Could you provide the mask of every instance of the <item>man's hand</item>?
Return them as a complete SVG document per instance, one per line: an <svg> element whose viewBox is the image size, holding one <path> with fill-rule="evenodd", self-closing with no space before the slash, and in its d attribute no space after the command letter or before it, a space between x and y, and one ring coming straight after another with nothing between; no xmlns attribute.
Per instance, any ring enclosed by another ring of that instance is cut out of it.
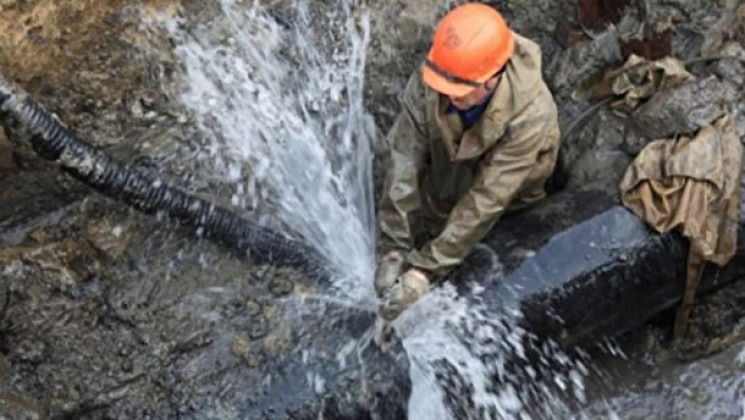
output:
<svg viewBox="0 0 745 420"><path fill-rule="evenodd" d="M418 268L411 268L404 273L401 277L404 278L409 278L414 280L418 282L426 282L429 284L430 279L428 274L425 271Z"/></svg>
<svg viewBox="0 0 745 420"><path fill-rule="evenodd" d="M382 298L400 275L403 267L404 259L404 254L400 251L393 251L386 254L381 260L377 268L375 278L375 289L378 297Z"/></svg>
<svg viewBox="0 0 745 420"><path fill-rule="evenodd" d="M411 268L401 275L396 277L391 285L387 288L381 296L382 301L379 310L378 317L376 321L374 340L378 347L385 351L391 345L391 338L394 333L391 324L402 312L419 299L429 288L430 282L428 274L422 270L415 268Z"/></svg>
<svg viewBox="0 0 745 420"><path fill-rule="evenodd" d="M430 283L429 275L425 272L417 268L412 268L397 278L393 285L389 288L384 297L381 305L379 311L380 316L388 321L392 321L397 318L400 314L415 302L429 289Z"/></svg>

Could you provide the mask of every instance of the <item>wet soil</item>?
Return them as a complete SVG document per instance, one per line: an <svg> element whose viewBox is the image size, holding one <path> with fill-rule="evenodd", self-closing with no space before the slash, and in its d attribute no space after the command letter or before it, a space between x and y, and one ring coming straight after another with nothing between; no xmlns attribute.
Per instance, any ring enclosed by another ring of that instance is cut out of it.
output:
<svg viewBox="0 0 745 420"><path fill-rule="evenodd" d="M166 221L137 214L91 192L0 135L0 403L0 415L10 418L233 418L247 402L258 400L277 381L276 372L302 372L294 360L334 355L304 356L302 343L308 334L298 321L302 312L292 299L314 295L313 285L297 273L252 264L245 256L231 254ZM145 172L167 174L170 182L197 191L209 190L209 183L187 176L193 171L182 163L198 146L187 114L178 103L179 68L167 36L142 24L156 13L178 14L193 23L210 18L216 7L189 0L110 1L42 0L0 0L0 72L17 82L84 137ZM574 1L493 1L517 31L538 41L544 51L544 74L560 105L562 126L567 127L589 104L569 99L578 84L601 69L619 65L623 59L620 40L638 29L639 11L631 8L622 22L605 32L590 32L579 27ZM383 0L369 3L372 33L366 77L366 102L381 132L388 130L398 111L397 95L425 53L434 24L452 2ZM649 20L661 24L672 23L672 54L683 59L725 52L745 56L745 8L733 1L649 1ZM600 182L614 189L618 181L604 176L609 165L623 166L629 161L629 146L645 140L644 133L629 134L627 119L602 110L566 141L566 152L571 168L571 186ZM694 313L693 339L676 354L687 359L724 350L742 340L742 282L703 299ZM736 62L706 62L691 69L699 77L713 76L733 104L742 98L745 66ZM663 355L670 349L664 334L655 332L644 354ZM375 385L350 382L349 389L363 400ZM378 180L386 159L382 133L376 147ZM281 18L291 13L290 2L265 2ZM648 336L645 329L625 339L632 343ZM314 2L320 13L334 6L328 2ZM324 387L317 378L305 378L309 387Z"/></svg>

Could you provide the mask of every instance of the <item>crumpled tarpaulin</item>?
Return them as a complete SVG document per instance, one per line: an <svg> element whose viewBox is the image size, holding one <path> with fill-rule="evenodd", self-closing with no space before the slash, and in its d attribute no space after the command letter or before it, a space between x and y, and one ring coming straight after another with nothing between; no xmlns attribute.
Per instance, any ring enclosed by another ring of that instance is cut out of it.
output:
<svg viewBox="0 0 745 420"><path fill-rule="evenodd" d="M732 118L726 115L711 125L703 128L693 137L681 137L677 139L653 141L642 150L632 163L620 184L622 203L659 233L665 233L677 228L690 242L686 290L675 327L675 335L680 338L685 332L704 261L709 261L723 267L733 256L736 250L739 209L742 147L736 134Z"/></svg>
<svg viewBox="0 0 745 420"><path fill-rule="evenodd" d="M694 76L686 70L683 62L671 57L666 57L656 61L648 62L635 55L631 55L624 65L620 68L611 70L596 78L592 78L578 87L572 95L575 100L588 94L591 99L601 99L613 96L620 98L608 104L612 109L628 115L646 100L661 90L676 87L695 80Z"/></svg>

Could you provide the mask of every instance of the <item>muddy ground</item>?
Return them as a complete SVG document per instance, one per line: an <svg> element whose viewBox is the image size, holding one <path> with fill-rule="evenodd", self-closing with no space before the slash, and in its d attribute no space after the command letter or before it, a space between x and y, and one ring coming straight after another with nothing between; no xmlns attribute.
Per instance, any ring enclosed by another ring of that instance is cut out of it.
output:
<svg viewBox="0 0 745 420"><path fill-rule="evenodd" d="M91 192L0 134L0 415L10 418L160 418L175 417L224 418L235 414L234 401L261 397L261 383L274 368L297 355L304 332L282 315L292 297L312 294L312 286L298 274L252 264L169 223L137 214ZM205 192L209 186L191 177L177 157L195 148L189 117L177 100L180 70L165 33L144 31L141 22L156 13L179 13L191 22L207 20L217 9L196 1L0 0L0 72L18 83L87 139L144 171L168 174L172 183ZM580 26L574 1L494 1L516 30L540 42L544 53L544 74L559 103L564 128L589 105L569 98L578 84L599 70L618 65L623 59L622 41L639 28L639 10L627 9L624 20L609 31ZM397 94L426 51L433 24L449 4L430 0L384 0L368 2L373 25L368 56L366 104L384 134L398 111ZM745 7L733 2L650 0L647 19L658 32L671 28L671 53L684 59L725 52L745 56ZM601 153L627 143L624 119L603 110L573 135L566 150L569 163L576 163L569 180L576 186L597 179L607 164L626 165L629 155ZM720 350L741 339L745 282L740 282L703 300L695 312L694 327L697 338L680 357L696 357ZM741 99L745 69L740 62L705 62L691 69L701 79L711 76ZM291 1L266 1L267 6L282 17L292 13ZM320 14L332 6L327 2L313 2ZM376 144L381 163L385 161L383 142ZM664 314L654 325L666 331ZM597 165L599 155L614 157ZM616 180L602 180L614 189Z"/></svg>

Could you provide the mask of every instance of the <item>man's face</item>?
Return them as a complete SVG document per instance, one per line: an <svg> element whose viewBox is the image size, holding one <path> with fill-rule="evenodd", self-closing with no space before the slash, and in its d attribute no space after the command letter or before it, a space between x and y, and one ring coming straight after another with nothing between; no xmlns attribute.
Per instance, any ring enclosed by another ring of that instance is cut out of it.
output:
<svg viewBox="0 0 745 420"><path fill-rule="evenodd" d="M490 79L464 96L457 97L449 96L449 100L454 107L460 110L465 110L482 103L486 99L488 95L492 93L498 83L500 75Z"/></svg>

